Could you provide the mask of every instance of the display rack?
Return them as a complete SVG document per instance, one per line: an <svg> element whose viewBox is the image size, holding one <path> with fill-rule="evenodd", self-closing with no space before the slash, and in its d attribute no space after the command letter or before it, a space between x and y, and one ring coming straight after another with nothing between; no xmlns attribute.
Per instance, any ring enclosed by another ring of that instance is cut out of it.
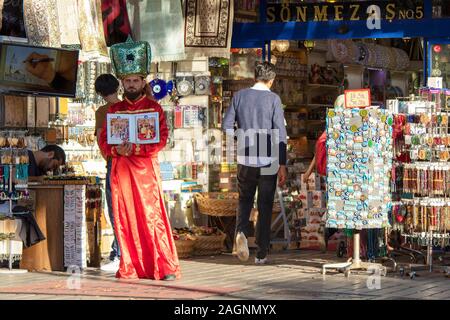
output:
<svg viewBox="0 0 450 320"><path fill-rule="evenodd" d="M7 201L8 205L8 212L1 212L0 215L4 216L4 220L15 220L14 215L23 214L28 212L13 212L13 201L27 198L28 196L27 184L23 180L28 180L28 156L25 158L18 154L19 150L23 152L27 152L26 149L20 149L9 147L7 148L2 148L2 155L1 164L3 183L3 194L1 200L3 201ZM0 241L7 241L9 249L9 263L7 269L0 269L0 274L10 274L27 273L27 270L19 269L13 269L13 259L14 261L13 253L14 249L13 244L16 234L10 232L7 239ZM17 155L14 157L12 152L17 152ZM22 172L20 175L19 172L26 169L26 173ZM20 178L21 182L20 185L17 178ZM8 151L8 156L4 155ZM15 178L17 181L13 182ZM25 164L25 159L27 160Z"/></svg>
<svg viewBox="0 0 450 320"><path fill-rule="evenodd" d="M388 208L391 200L389 194L389 175L392 159L392 126L393 120L391 114L385 110L367 109L350 109L337 108L328 110L327 117L327 191L328 195L326 228L332 228L353 230L353 257L345 263L335 264L326 264L321 268L324 275L327 269L333 269L344 270L346 277L350 275L351 270L379 270L379 274L386 275L387 269L380 264L360 261L360 231L364 229L380 229L388 226Z"/></svg>
<svg viewBox="0 0 450 320"><path fill-rule="evenodd" d="M403 100L398 112L406 119L405 144L411 163L403 163L403 196L401 200L404 207L405 219L402 235L408 243L421 247L426 247L425 260L425 266L431 273L435 267L433 261L434 247L440 246L445 249L450 243L449 225L450 213L450 166L448 162L450 158L449 121L450 113L444 111L440 100L430 95L422 95L422 97ZM416 266L417 271L421 266ZM397 101L397 107L401 103Z"/></svg>

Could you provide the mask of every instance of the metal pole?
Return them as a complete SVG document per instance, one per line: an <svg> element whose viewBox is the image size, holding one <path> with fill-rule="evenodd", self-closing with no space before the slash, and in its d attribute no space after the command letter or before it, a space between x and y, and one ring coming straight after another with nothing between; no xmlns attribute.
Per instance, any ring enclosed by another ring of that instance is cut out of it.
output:
<svg viewBox="0 0 450 320"><path fill-rule="evenodd" d="M427 263L429 267L429 271L432 272L433 266L433 256L432 258L433 250L433 232L431 229L429 233L427 252Z"/></svg>
<svg viewBox="0 0 450 320"><path fill-rule="evenodd" d="M355 231L353 238L353 247L354 245L353 252L353 264L354 264L358 267L359 267L361 262L360 257L360 233L359 231Z"/></svg>
<svg viewBox="0 0 450 320"><path fill-rule="evenodd" d="M8 190L10 195L9 196L9 217L12 218L13 218L12 209L12 198L11 200L12 184L13 166L11 163L9 166L9 190ZM13 248L12 241L13 240L9 239L9 270L12 270L12 256Z"/></svg>
<svg viewBox="0 0 450 320"><path fill-rule="evenodd" d="M12 257L13 247L12 241L11 239L7 240L9 241L9 270L12 270L12 259L13 261Z"/></svg>

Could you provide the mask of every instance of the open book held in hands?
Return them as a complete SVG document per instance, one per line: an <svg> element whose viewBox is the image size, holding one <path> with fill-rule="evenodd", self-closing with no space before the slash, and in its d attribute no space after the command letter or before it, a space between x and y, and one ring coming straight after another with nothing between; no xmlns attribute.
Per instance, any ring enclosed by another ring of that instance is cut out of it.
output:
<svg viewBox="0 0 450 320"><path fill-rule="evenodd" d="M159 112L151 112L153 113L129 114L123 114L117 113L111 114L107 114L107 137L108 144L117 145L125 141L136 144L147 144L158 143L160 142L159 121Z"/></svg>

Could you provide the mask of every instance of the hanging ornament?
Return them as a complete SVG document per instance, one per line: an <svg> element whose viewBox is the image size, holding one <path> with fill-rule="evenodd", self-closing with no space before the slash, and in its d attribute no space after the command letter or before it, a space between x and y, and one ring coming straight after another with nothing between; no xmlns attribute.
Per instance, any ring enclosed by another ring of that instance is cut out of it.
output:
<svg viewBox="0 0 450 320"><path fill-rule="evenodd" d="M156 78L150 82L150 87L152 88L152 92L153 96L156 100L160 100L164 98L167 94L167 83L163 80Z"/></svg>
<svg viewBox="0 0 450 320"><path fill-rule="evenodd" d="M270 62L275 65L277 64L277 57L276 56L272 54L271 57L271 61Z"/></svg>
<svg viewBox="0 0 450 320"><path fill-rule="evenodd" d="M290 46L289 41L287 40L278 40L276 46L277 50L282 53L288 51Z"/></svg>
<svg viewBox="0 0 450 320"><path fill-rule="evenodd" d="M272 52L273 51L277 50L277 43L278 41L276 40L274 40L270 42L270 47Z"/></svg>
<svg viewBox="0 0 450 320"><path fill-rule="evenodd" d="M442 47L439 45L435 45L433 48L434 52L436 53L440 53L442 51Z"/></svg>

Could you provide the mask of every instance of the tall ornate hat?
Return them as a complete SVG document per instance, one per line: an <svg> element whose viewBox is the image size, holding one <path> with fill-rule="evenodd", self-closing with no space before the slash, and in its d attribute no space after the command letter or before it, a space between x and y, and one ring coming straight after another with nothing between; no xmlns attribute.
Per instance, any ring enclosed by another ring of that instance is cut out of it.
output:
<svg viewBox="0 0 450 320"><path fill-rule="evenodd" d="M145 41L133 41L131 37L129 36L126 42L112 45L110 51L112 65L118 78L122 79L127 76L134 75L139 75L145 77L150 73L151 63L151 48L149 43Z"/></svg>

